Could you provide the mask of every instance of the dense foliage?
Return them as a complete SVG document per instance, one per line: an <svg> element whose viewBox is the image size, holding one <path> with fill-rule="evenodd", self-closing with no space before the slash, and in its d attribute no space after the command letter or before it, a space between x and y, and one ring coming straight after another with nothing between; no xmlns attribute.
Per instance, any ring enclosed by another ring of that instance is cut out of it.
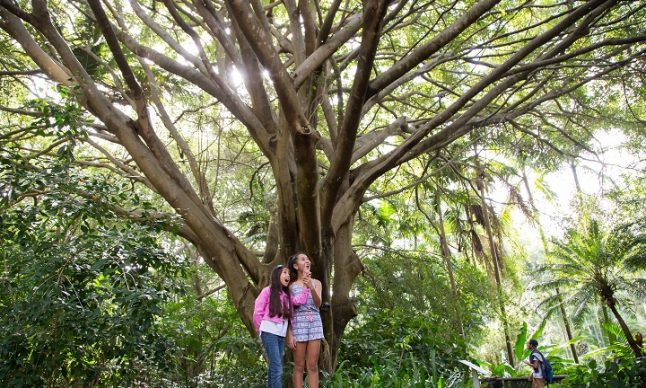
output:
<svg viewBox="0 0 646 388"><path fill-rule="evenodd" d="M621 343L617 343L605 350L607 354L603 361L599 362L594 359L590 359L581 365L574 366L565 370L567 376L562 385L569 387L588 387L592 388L613 387L638 387L646 385L646 363L643 358L636 360L630 348Z"/></svg>
<svg viewBox="0 0 646 388"><path fill-rule="evenodd" d="M254 297L268 282L267 270L296 251L307 251L323 287L326 340L320 363L325 385L332 387L469 387L467 360L495 376L527 376L525 341L536 337L558 373L569 375L563 386L638 386L645 382L640 333L646 333L646 193L645 154L646 90L645 3L630 1L436 0L314 1L0 0L0 285L0 384L4 386L263 386L266 368L260 344L250 333ZM287 384L292 364L288 351L284 379Z"/></svg>
<svg viewBox="0 0 646 388"><path fill-rule="evenodd" d="M452 385L463 380L465 372L457 360L468 358L468 344L454 315L445 312L460 308L464 330L475 337L479 335L489 300L486 291L480 286L487 281L481 272L466 264L461 268L456 269L462 289L460 300L445 297L451 293L450 285L440 261L435 258L413 252L401 251L397 252L381 252L373 257L365 257L366 266L365 275L358 286L356 295L361 313L344 338L341 365L330 382L330 386L340 386L351 383L358 387L371 385L378 386L416 386L423 387ZM397 271L404 266L407 271Z"/></svg>
<svg viewBox="0 0 646 388"><path fill-rule="evenodd" d="M87 197L100 197L107 201L113 196L124 196L123 188L112 186L110 181L100 176L89 177L67 167L63 159L45 165L17 164L7 157L0 161L3 212L0 221L0 259L3 270L0 282L0 380L11 386L95 385L99 381L106 384L123 384L138 377L140 368L153 366L162 370L170 367L169 356L175 349L173 341L158 330L158 319L163 314L162 305L178 288L175 278L180 274L181 265L160 245L158 225L146 225L123 221L107 208L80 196L70 195L70 186L83 189Z"/></svg>

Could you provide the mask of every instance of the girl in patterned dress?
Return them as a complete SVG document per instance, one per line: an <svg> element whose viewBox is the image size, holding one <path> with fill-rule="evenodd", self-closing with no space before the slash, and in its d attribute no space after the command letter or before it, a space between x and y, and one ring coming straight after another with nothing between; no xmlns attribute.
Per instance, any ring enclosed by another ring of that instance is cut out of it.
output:
<svg viewBox="0 0 646 388"><path fill-rule="evenodd" d="M319 387L318 359L320 351L321 341L324 337L322 323L319 311L321 303L321 282L311 278L310 268L311 264L310 259L303 253L299 253L290 257L288 263L291 281L290 290L291 300L294 310L290 323L290 335L288 335L288 346L293 349L294 367L292 381L295 388L302 388L303 384L305 368L306 366L309 387Z"/></svg>

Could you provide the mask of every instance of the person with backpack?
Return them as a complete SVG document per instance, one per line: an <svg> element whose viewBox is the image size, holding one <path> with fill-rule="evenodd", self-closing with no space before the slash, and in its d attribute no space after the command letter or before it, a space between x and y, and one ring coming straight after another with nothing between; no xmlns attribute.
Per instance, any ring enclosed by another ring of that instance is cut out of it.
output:
<svg viewBox="0 0 646 388"><path fill-rule="evenodd" d="M553 381L553 371L551 365L545 356L537 349L538 345L538 341L535 339L530 339L527 343L527 347L531 352L528 360L524 360L525 363L533 368L532 374L530 375L530 379L532 382L532 388L542 388Z"/></svg>

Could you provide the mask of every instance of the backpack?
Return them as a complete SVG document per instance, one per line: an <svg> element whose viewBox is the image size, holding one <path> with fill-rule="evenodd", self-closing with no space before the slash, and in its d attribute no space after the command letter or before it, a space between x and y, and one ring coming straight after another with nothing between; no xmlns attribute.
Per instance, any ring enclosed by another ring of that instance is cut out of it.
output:
<svg viewBox="0 0 646 388"><path fill-rule="evenodd" d="M552 366L548 359L539 351L535 350L531 353L535 352L539 354L543 360L543 362L541 362L541 368L543 376L547 384L553 383L554 379L554 374Z"/></svg>

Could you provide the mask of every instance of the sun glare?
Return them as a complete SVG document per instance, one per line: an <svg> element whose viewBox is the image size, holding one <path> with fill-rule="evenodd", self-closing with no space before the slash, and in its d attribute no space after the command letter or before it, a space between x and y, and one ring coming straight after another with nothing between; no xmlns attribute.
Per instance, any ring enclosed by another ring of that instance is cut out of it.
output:
<svg viewBox="0 0 646 388"><path fill-rule="evenodd" d="M232 86L237 87L241 86L243 83L244 79L242 73L241 74L235 66L229 71L230 78L229 79Z"/></svg>

